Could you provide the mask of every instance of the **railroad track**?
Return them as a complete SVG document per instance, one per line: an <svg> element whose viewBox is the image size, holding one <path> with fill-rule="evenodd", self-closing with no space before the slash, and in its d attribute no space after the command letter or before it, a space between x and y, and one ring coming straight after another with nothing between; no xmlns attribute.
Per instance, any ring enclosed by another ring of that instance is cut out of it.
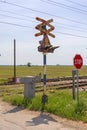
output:
<svg viewBox="0 0 87 130"><path fill-rule="evenodd" d="M73 82L72 77L62 77L62 78L48 79L47 80L47 90L54 90L59 89L72 88L73 86ZM79 79L79 87L85 91L86 89L87 91L87 76L80 76ZM37 83L36 86L36 91L43 91L43 80L42 78L41 83Z"/></svg>
<svg viewBox="0 0 87 130"><path fill-rule="evenodd" d="M56 90L63 89L72 88L73 86L73 82L72 77L61 77L63 78L48 79L47 80L47 88L45 89L50 90ZM1 86L0 84L1 89L0 87L0 96L2 96L5 92L9 95L11 93L17 92L15 93L18 94L23 94L24 92L24 85L22 84L15 84L11 82L10 84L5 84L5 89L2 84ZM87 91L87 76L83 76L79 77L79 89L83 91ZM35 91L38 92L43 91L44 85L43 84L43 80L42 78L40 83L36 83L36 86Z"/></svg>
<svg viewBox="0 0 87 130"><path fill-rule="evenodd" d="M73 86L73 82L72 77L59 77L57 78L51 79L47 79L46 87L47 85L47 90L54 90L61 89L72 88ZM82 90L86 91L85 90L87 91L87 76L79 76L79 86ZM36 91L39 92L39 91L43 91L43 85L44 87L43 83L43 79L42 78L40 83L36 83ZM9 82L5 84L2 85L12 85L13 84L14 86L14 82L12 81L10 82Z"/></svg>

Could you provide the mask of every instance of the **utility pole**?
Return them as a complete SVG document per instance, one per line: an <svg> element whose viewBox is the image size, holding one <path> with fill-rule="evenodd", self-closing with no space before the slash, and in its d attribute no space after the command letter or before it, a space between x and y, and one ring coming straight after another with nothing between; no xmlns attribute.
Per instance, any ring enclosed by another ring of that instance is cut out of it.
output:
<svg viewBox="0 0 87 130"><path fill-rule="evenodd" d="M16 40L14 38L14 81L16 84Z"/></svg>

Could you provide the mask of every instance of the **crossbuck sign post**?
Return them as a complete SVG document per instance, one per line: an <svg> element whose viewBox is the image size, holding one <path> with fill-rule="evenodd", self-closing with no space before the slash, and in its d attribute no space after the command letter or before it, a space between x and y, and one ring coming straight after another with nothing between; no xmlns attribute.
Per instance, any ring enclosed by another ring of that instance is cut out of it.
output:
<svg viewBox="0 0 87 130"><path fill-rule="evenodd" d="M54 26L53 26L49 23L53 22L53 19L46 20L36 17L36 20L40 21L41 23L36 26L35 28L40 31L34 35L37 36L35 37L43 35L43 38L40 42L39 40L40 46L38 46L38 51L43 53L43 61L44 71L43 80L44 86L44 90L42 98L42 103L44 103L44 105L46 101L47 103L48 98L46 94L46 54L49 53L53 53L55 49L59 47L60 46L57 46L53 47L50 42L48 35L54 38L55 38L55 35L50 32L53 30L54 30ZM48 25L48 30L47 28Z"/></svg>

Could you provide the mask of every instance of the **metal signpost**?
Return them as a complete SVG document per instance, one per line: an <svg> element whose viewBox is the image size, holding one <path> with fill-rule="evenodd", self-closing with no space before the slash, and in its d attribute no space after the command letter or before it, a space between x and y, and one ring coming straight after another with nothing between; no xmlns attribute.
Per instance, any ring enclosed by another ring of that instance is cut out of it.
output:
<svg viewBox="0 0 87 130"><path fill-rule="evenodd" d="M81 55L78 54L75 55L74 59L73 58L74 65L76 69L77 69L72 71L72 76L73 76L73 99L76 99L76 87L77 87L77 100L79 104L79 77L78 77L78 73L79 71L78 70L81 69L81 67L83 66L83 59L82 59ZM76 82L75 82L75 76L76 76ZM75 87L75 86L77 86Z"/></svg>
<svg viewBox="0 0 87 130"><path fill-rule="evenodd" d="M60 46L57 46L53 47L50 42L48 35L54 38L55 38L55 35L51 33L50 32L55 29L54 28L50 23L53 22L53 19L46 20L36 17L36 20L40 21L41 23L36 26L35 28L41 32L35 34L35 36L39 36L43 35L43 38L40 42L39 40L40 46L38 46L38 51L43 53L43 60L44 72L43 76L44 90L42 98L42 103L45 104L45 102L49 101L48 100L48 98L46 94L46 54L49 53L53 53L55 49L59 47ZM48 27L50 29L47 29L47 25Z"/></svg>
<svg viewBox="0 0 87 130"><path fill-rule="evenodd" d="M78 88L78 77L77 79L78 75L78 70L72 70L72 74L73 84L72 92L73 96L73 99L76 100L76 88Z"/></svg>

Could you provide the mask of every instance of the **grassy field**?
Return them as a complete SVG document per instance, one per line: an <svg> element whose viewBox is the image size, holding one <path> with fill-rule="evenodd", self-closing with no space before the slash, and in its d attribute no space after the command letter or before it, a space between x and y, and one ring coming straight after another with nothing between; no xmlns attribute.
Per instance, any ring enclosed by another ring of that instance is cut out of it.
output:
<svg viewBox="0 0 87 130"><path fill-rule="evenodd" d="M65 89L63 90L57 90L53 92L47 91L48 98L48 102L45 104L44 109L45 112L53 113L53 114L66 118L74 120L80 120L87 123L87 92L83 91L80 92L80 100L78 104L77 100L73 100L72 97L72 93L71 89ZM42 102L41 104L42 96L42 92L36 93L35 94L35 98L24 99L23 92L23 84L22 86L20 85L11 85L7 86L0 86L0 97L4 99L2 100L9 102L13 105L21 106L29 109L30 110L41 111L43 107Z"/></svg>
<svg viewBox="0 0 87 130"><path fill-rule="evenodd" d="M47 78L54 78L68 76L72 76L72 70L75 69L73 66L47 66L47 72L46 70L47 76ZM34 66L30 67L24 66L17 66L16 69L16 76L19 77L28 76L32 75L33 76L37 75L41 73L41 74L43 78L43 66ZM0 66L0 78L6 78L13 77L14 75L14 70L13 66ZM86 76L87 76L87 66L85 66L80 70L79 71L79 75Z"/></svg>
<svg viewBox="0 0 87 130"><path fill-rule="evenodd" d="M72 100L72 92L70 89L67 89L63 90L54 91L54 93L47 92L48 98L48 104L47 102L44 108L44 111L52 113L58 115L62 117L64 117L75 120L81 120L85 122L87 122L87 92L84 91L80 92L80 100L79 104L75 101ZM19 84L18 85L14 84L15 85L4 86L0 86L0 97L4 99L4 100L9 102L15 105L26 107L31 110L37 110L41 111L42 109L42 102L41 104L42 93L36 93L36 94L35 98L31 99L29 99L25 100L23 94L24 89L23 85ZM75 69L73 66L47 66L47 78L54 78L68 76L72 76L72 70ZM40 72L43 78L43 66L34 66L30 67L24 66L17 66L16 70L17 76L17 77L21 77L25 76L34 75L34 76L39 74ZM12 71L14 70L12 66L0 66L0 79L4 82L7 78L12 77L13 77L14 72ZM87 76L87 66L85 66L80 70L79 71L79 75L86 76Z"/></svg>

